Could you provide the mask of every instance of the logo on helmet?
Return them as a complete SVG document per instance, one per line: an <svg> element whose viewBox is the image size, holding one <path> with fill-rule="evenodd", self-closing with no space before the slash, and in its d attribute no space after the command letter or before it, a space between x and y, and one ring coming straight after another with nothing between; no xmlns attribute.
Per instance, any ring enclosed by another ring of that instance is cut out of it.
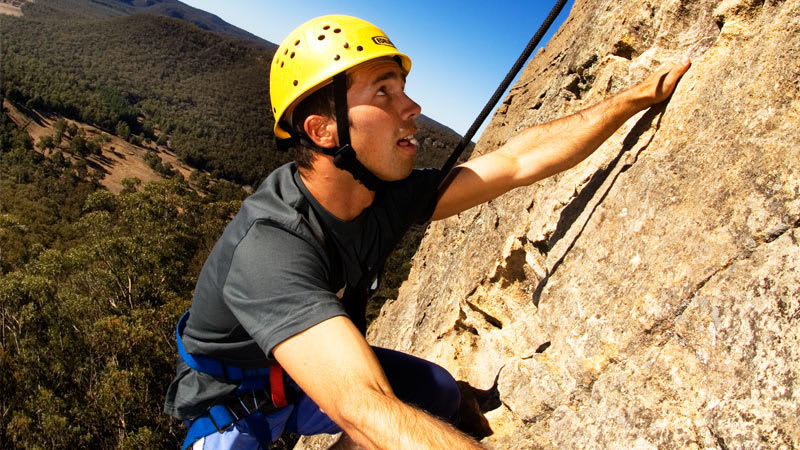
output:
<svg viewBox="0 0 800 450"><path fill-rule="evenodd" d="M379 45L383 45L388 46L395 48L394 44L392 43L388 37L384 36L373 36L372 38L373 42Z"/></svg>

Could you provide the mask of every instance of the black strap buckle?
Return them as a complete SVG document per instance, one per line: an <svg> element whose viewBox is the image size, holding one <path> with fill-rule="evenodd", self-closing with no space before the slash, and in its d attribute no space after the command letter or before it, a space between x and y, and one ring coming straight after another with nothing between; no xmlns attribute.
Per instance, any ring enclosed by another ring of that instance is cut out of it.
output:
<svg viewBox="0 0 800 450"><path fill-rule="evenodd" d="M244 396L238 397L238 401L244 410L247 415L251 414L259 409L264 404L259 402L256 396L256 391L250 391L250 396L252 400L252 405L250 406L246 405L244 401L246 395ZM265 392L264 390L260 392Z"/></svg>
<svg viewBox="0 0 800 450"><path fill-rule="evenodd" d="M222 433L230 429L239 421L257 412L267 415L280 409L273 404L272 398L268 390L264 389L258 389L245 392L222 403L213 406L208 409L205 414L218 433ZM229 419L224 417L220 417L221 412L220 408L227 412L230 417L230 423L222 422ZM293 401L293 398L288 398L289 402ZM215 420L215 413L217 416Z"/></svg>
<svg viewBox="0 0 800 450"><path fill-rule="evenodd" d="M270 396L266 390L254 390L243 393L239 396L233 398L222 404L229 413L236 421L245 418L258 411L264 413L268 413L278 409L272 405L272 401Z"/></svg>

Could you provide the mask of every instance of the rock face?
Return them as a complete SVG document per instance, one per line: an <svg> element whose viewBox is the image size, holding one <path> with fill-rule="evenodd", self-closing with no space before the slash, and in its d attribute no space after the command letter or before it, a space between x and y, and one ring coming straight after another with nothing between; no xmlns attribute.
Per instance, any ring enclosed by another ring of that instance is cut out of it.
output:
<svg viewBox="0 0 800 450"><path fill-rule="evenodd" d="M414 266L397 299L386 304L368 333L371 343L399 349L436 361L474 389L493 433L482 442L497 449L632 448L800 449L800 127L800 0L577 0L568 19L548 45L529 64L478 143L474 155L490 152L522 129L581 110L635 83L662 63L690 53L694 62L669 102L635 116L587 160L568 171L430 226L414 260Z"/></svg>

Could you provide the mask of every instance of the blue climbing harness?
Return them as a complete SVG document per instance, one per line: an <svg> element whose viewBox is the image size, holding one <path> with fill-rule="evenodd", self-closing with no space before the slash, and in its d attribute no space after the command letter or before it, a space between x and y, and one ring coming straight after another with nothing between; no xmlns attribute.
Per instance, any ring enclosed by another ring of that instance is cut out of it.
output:
<svg viewBox="0 0 800 450"><path fill-rule="evenodd" d="M236 422L243 420L247 423L251 433L265 449L273 440L265 416L289 404L284 387L284 374L280 365L274 364L264 368L246 369L223 363L207 356L189 354L184 347L181 336L188 320L189 314L188 310L178 321L176 329L176 341L179 354L185 363L192 369L239 384L238 396L228 401L211 406L204 414L194 419L189 426L189 430L182 446L182 450L186 450L196 441L215 432L221 433L233 427Z"/></svg>

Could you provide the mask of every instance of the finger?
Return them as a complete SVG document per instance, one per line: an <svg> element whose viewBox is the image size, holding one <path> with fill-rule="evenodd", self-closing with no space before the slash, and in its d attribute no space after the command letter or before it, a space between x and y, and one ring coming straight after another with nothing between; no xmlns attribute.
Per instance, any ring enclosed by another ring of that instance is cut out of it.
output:
<svg viewBox="0 0 800 450"><path fill-rule="evenodd" d="M657 86L657 95L660 100L664 100L674 91L680 78L686 73L691 65L691 60L688 56L684 56L681 60L666 67L659 78L659 82Z"/></svg>
<svg viewBox="0 0 800 450"><path fill-rule="evenodd" d="M671 77L674 78L675 83L690 68L691 64L691 59L688 55L684 55L680 61L674 65L670 72Z"/></svg>

